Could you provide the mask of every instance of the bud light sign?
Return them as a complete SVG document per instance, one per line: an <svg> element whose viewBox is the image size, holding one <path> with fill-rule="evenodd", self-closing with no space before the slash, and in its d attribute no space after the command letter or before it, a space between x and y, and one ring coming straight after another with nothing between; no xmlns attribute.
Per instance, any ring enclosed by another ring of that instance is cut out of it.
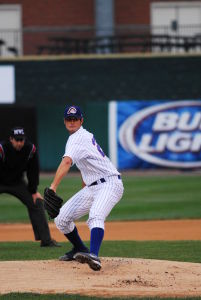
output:
<svg viewBox="0 0 201 300"><path fill-rule="evenodd" d="M146 101L112 102L110 111L115 108L117 129L116 133L117 141L117 152L111 151L113 161L116 160L116 165L121 169L160 167L187 169L197 168L201 167L201 101L192 101L172 101L170 102Z"/></svg>

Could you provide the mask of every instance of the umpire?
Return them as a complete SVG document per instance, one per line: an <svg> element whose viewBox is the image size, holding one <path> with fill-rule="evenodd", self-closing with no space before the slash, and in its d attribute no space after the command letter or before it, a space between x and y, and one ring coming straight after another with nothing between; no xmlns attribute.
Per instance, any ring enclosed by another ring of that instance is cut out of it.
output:
<svg viewBox="0 0 201 300"><path fill-rule="evenodd" d="M40 240L40 247L56 247L61 246L56 241L51 238L50 233L43 206L43 200L41 194L36 190L39 183L39 164L37 151L35 145L26 139L24 128L20 127L14 127L11 131L9 140L0 142L0 193L7 193L16 197L27 207L29 216L34 232L35 240ZM24 175L26 172L26 179Z"/></svg>

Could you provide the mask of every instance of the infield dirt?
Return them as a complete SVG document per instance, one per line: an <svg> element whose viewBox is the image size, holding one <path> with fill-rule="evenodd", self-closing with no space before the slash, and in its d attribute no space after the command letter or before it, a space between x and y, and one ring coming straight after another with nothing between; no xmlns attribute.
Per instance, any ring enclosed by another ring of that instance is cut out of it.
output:
<svg viewBox="0 0 201 300"><path fill-rule="evenodd" d="M154 221L110 222L105 222L105 231L104 240L172 240L201 240L201 219L197 219L193 220L174 220ZM0 241L34 241L34 238L32 228L30 224L0 224ZM89 230L85 222L77 222L76 225L83 240L89 240ZM54 223L50 223L49 225L53 238L59 241L66 241L65 236L59 232Z"/></svg>
<svg viewBox="0 0 201 300"><path fill-rule="evenodd" d="M102 268L100 272L94 272L86 265L80 264L74 261L70 262L60 262L56 260L34 261L12 261L0 262L0 294L15 292L51 293L52 294L59 293L76 294L107 297L118 296L126 297L133 296L184 297L197 296L201 296L201 264L197 263L176 262L157 260L130 258L105 258L101 258L102 264ZM106 229L105 240L201 240L201 220L186 220L176 221L173 220L169 221L157 221L113 223L106 223ZM0 241L12 241L33 240L33 234L30 224L0 224ZM84 240L89 240L89 234L88 229L85 223L76 223ZM59 233L54 224L50 224L52 236L59 241L64 241L63 235Z"/></svg>

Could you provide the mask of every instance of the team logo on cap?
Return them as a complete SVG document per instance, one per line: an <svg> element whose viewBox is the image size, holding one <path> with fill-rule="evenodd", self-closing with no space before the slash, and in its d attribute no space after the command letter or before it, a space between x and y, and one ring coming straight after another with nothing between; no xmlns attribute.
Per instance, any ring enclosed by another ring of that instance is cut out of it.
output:
<svg viewBox="0 0 201 300"><path fill-rule="evenodd" d="M15 129L14 131L14 135L24 135L24 130L22 129Z"/></svg>
<svg viewBox="0 0 201 300"><path fill-rule="evenodd" d="M67 114L76 114L77 112L76 108L74 107L70 107L67 112Z"/></svg>

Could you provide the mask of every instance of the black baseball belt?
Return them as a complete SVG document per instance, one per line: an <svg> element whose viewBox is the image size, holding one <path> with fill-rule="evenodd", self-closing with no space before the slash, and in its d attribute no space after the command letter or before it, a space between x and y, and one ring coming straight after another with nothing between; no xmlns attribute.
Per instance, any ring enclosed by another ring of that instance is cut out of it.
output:
<svg viewBox="0 0 201 300"><path fill-rule="evenodd" d="M100 184L98 183L103 183L107 181L105 180L107 179L101 178L100 179L90 184L89 187L92 186ZM116 176L119 177L117 178L121 180L121 176L120 175Z"/></svg>

